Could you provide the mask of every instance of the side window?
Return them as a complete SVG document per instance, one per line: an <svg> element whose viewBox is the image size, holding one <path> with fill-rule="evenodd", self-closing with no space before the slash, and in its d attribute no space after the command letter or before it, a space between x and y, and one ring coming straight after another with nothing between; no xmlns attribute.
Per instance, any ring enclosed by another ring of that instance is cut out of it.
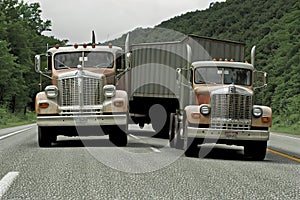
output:
<svg viewBox="0 0 300 200"><path fill-rule="evenodd" d="M116 68L117 70L121 70L125 69L125 59L124 55L126 54L119 52L116 54L117 59L116 57Z"/></svg>
<svg viewBox="0 0 300 200"><path fill-rule="evenodd" d="M190 83L193 84L193 69L191 67L189 71L190 71L189 77L190 75Z"/></svg>

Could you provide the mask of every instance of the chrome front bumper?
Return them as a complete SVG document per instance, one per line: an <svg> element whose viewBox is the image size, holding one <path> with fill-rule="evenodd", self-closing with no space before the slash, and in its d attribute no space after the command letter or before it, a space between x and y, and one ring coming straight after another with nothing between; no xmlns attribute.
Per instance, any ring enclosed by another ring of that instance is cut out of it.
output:
<svg viewBox="0 0 300 200"><path fill-rule="evenodd" d="M125 114L116 114L114 115L88 115L68 116L38 116L37 119L37 124L38 126L47 127L55 126L55 127L59 126L63 127L68 126L94 126L115 125L126 125L127 123L127 115Z"/></svg>
<svg viewBox="0 0 300 200"><path fill-rule="evenodd" d="M187 127L187 136L190 138L195 138L216 140L222 140L243 141L265 141L269 140L269 135L270 135L269 131L261 130L238 130L220 129L200 128L191 127Z"/></svg>

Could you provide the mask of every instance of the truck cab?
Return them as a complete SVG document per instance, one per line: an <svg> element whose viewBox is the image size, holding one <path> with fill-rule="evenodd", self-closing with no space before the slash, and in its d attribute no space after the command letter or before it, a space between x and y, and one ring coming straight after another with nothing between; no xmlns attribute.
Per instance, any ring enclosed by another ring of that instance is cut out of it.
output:
<svg viewBox="0 0 300 200"><path fill-rule="evenodd" d="M206 143L215 143L244 146L244 154L256 160L263 160L266 154L267 142L269 138L269 129L272 123L272 112L270 107L259 105L254 105L254 82L258 81L257 79L259 72L256 72L253 65L248 63L228 61L215 61L200 61L192 63L191 72L191 82L195 99L195 104L186 106L184 110L182 121L182 131L177 132L175 144L178 148L184 148L186 156L198 156L200 148L197 146ZM260 72L263 73L261 83L266 84L266 73Z"/></svg>
<svg viewBox="0 0 300 200"><path fill-rule="evenodd" d="M51 79L52 84L45 87L45 90L40 92L36 95L36 103L35 105L37 117L38 133L38 143L40 147L46 147L51 146L51 143L56 141L58 135L73 136L100 135L104 135L108 134L111 142L118 146L125 146L127 143L127 134L128 99L126 91L117 90L115 86L117 80L118 72L125 67L123 65L123 50L119 47L115 47L111 45L106 46L86 45L76 45L61 47L57 45L47 51L48 71L52 72L50 76L43 72L41 68L41 55L35 56L35 68L37 72Z"/></svg>

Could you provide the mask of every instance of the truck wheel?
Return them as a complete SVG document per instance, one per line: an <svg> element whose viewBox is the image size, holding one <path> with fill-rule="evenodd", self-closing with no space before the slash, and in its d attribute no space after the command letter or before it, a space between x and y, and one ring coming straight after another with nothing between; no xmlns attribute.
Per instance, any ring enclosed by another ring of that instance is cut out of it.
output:
<svg viewBox="0 0 300 200"><path fill-rule="evenodd" d="M182 139L183 147L185 154L185 156L190 157L198 157L199 155L200 148L198 148L198 145L199 141L197 139L193 138L189 138L187 134L187 129L188 123L186 115L186 113L184 113L183 118L182 128L183 134L182 132L183 136L187 139Z"/></svg>
<svg viewBox="0 0 300 200"><path fill-rule="evenodd" d="M176 117L174 113L172 113L170 119L171 119L170 123L169 138L169 143L171 148L174 148L175 146L175 135L176 129L175 131L176 126L175 121L175 117Z"/></svg>
<svg viewBox="0 0 300 200"><path fill-rule="evenodd" d="M198 145L198 144L197 140L192 139L188 139L187 149L185 151L185 155L188 157L198 157L199 155L200 148L199 150Z"/></svg>
<svg viewBox="0 0 300 200"><path fill-rule="evenodd" d="M170 122L170 118L171 112L166 111L165 107L164 106L159 104L160 105L155 105L150 108L149 112L149 116L151 121L152 127L154 130L156 134L155 133L154 137L159 138L168 139L169 137ZM165 110L163 113L162 110L165 109Z"/></svg>
<svg viewBox="0 0 300 200"><path fill-rule="evenodd" d="M128 141L127 136L127 125L121 126L116 126L118 125L111 127L109 134L109 140L115 145L119 147L121 147L126 146Z"/></svg>
<svg viewBox="0 0 300 200"><path fill-rule="evenodd" d="M175 148L178 149L183 150L184 141L185 140L181 139L180 132L181 130L180 129L176 131L175 138L174 137L175 144Z"/></svg>
<svg viewBox="0 0 300 200"><path fill-rule="evenodd" d="M51 145L51 135L48 134L51 134L47 128L45 127L38 127L38 145L41 147L50 147Z"/></svg>
<svg viewBox="0 0 300 200"><path fill-rule="evenodd" d="M161 123L158 118L156 121L152 121L152 126L156 133L157 134L153 136L157 138L167 139L169 138L168 133L169 135L170 121L170 117L169 115L171 114L167 114L167 116L165 124L161 128Z"/></svg>
<svg viewBox="0 0 300 200"><path fill-rule="evenodd" d="M178 128L176 128L175 133L174 144L176 149L178 149L183 150L184 142L184 141L181 137L182 134L180 134L184 131L183 129L184 127L179 126L181 125L178 120L178 116L176 116L175 120L175 124L177 124Z"/></svg>
<svg viewBox="0 0 300 200"><path fill-rule="evenodd" d="M266 153L267 146L267 142L266 141L260 142L260 141L258 142L253 142L249 143L244 146L244 154L247 158L248 157L253 160L260 161L264 160Z"/></svg>

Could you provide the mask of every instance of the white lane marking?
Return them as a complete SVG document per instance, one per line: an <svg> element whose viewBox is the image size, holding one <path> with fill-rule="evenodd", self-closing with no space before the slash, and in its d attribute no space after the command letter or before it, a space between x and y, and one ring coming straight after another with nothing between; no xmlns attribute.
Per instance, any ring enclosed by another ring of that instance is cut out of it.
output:
<svg viewBox="0 0 300 200"><path fill-rule="evenodd" d="M9 188L13 182L15 178L19 175L19 172L10 172L6 174L0 181L0 198L1 200L3 196Z"/></svg>
<svg viewBox="0 0 300 200"><path fill-rule="evenodd" d="M19 133L22 132L26 131L32 128L31 126L30 128L28 128L17 131L11 133L0 137L0 140L4 139L11 136Z"/></svg>
<svg viewBox="0 0 300 200"><path fill-rule="evenodd" d="M161 151L159 149L154 147L150 147L151 150L156 153L161 153ZM130 134L129 135L129 136L137 140L141 140L142 139L134 135ZM145 144L147 144L146 142Z"/></svg>
<svg viewBox="0 0 300 200"><path fill-rule="evenodd" d="M290 139L294 139L292 140L296 139L294 140L300 140L300 138L296 137L295 137L284 135L273 133L271 133L271 135L275 135L281 137L289 138Z"/></svg>
<svg viewBox="0 0 300 200"><path fill-rule="evenodd" d="M159 149L152 147L149 148L156 153L160 153L161 151Z"/></svg>
<svg viewBox="0 0 300 200"><path fill-rule="evenodd" d="M137 140L140 140L140 138L134 135L130 134L129 135L129 136Z"/></svg>

